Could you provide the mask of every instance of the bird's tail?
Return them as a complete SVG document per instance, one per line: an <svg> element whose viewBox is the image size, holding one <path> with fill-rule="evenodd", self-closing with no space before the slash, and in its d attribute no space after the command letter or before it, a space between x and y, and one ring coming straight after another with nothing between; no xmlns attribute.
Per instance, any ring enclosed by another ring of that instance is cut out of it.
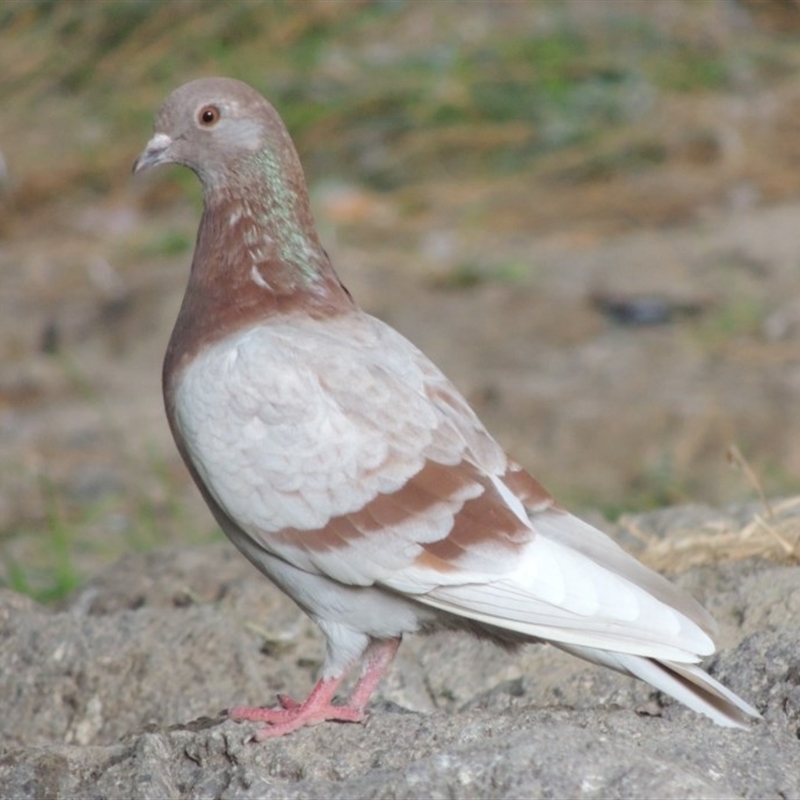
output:
<svg viewBox="0 0 800 800"><path fill-rule="evenodd" d="M642 680L674 698L690 708L707 716L720 726L746 728L752 719L760 719L761 715L757 710L713 678L695 664L664 661L642 656L551 642L554 646L578 657L607 667Z"/></svg>

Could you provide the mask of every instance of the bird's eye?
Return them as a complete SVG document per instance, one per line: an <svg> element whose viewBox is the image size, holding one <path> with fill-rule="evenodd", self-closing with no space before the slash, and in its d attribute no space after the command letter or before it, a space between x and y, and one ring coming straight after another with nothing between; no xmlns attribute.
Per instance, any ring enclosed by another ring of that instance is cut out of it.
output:
<svg viewBox="0 0 800 800"><path fill-rule="evenodd" d="M200 110L198 116L198 120L201 126L206 127L211 127L219 121L221 115L219 109L213 105L207 105Z"/></svg>

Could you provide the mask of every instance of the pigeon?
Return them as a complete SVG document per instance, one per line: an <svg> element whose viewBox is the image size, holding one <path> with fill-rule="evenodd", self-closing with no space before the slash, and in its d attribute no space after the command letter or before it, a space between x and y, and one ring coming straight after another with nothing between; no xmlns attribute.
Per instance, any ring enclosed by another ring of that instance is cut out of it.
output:
<svg viewBox="0 0 800 800"><path fill-rule="evenodd" d="M368 702L406 634L444 629L463 630L513 650L524 643L548 643L572 655L641 679L723 726L745 727L760 713L701 669L697 662L714 652L714 619L693 598L630 556L605 534L569 513L493 439L459 391L419 349L388 325L360 310L338 277L315 231L302 166L279 113L253 88L232 78L205 78L186 83L170 94L156 115L153 134L133 166L135 173L170 162L190 168L202 183L204 203L188 284L163 363L163 392L167 416L178 450L218 524L245 557L304 610L326 637L326 655L318 681L305 701L279 695L277 708L231 707L230 719L258 722L253 738L261 741L326 721L365 721ZM347 700L335 697L346 676L361 667Z"/></svg>

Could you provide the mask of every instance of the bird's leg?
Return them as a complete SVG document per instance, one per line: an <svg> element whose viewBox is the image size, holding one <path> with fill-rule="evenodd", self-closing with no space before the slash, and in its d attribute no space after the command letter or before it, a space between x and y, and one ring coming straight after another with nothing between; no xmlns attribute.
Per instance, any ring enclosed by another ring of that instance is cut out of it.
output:
<svg viewBox="0 0 800 800"><path fill-rule="evenodd" d="M364 709L384 674L392 662L399 647L401 640L398 638L373 642L367 651L360 676L349 698L347 705L351 707Z"/></svg>
<svg viewBox="0 0 800 800"><path fill-rule="evenodd" d="M333 698L345 675L332 678L322 678L315 685L307 699L301 703L285 695L277 696L281 707L275 709L240 707L229 709L228 716L236 721L251 721L267 723L256 731L253 738L257 741L281 736L303 727L326 721L361 722L366 718L365 707L384 673L392 661L400 643L400 638L373 642L368 648L361 674L347 703L342 705L333 705Z"/></svg>

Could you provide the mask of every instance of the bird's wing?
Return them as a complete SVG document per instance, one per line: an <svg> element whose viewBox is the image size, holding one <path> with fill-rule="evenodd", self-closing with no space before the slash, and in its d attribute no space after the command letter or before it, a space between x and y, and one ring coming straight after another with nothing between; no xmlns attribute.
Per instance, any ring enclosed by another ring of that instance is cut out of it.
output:
<svg viewBox="0 0 800 800"><path fill-rule="evenodd" d="M452 384L421 352L389 327L363 314L319 322L301 317L272 322L212 346L187 369L176 393L176 418L204 484L224 512L259 546L297 567L351 586L379 585L430 606L497 628L576 646L607 649L686 662L714 651L711 618L695 601L626 554L605 535L562 510L533 478L509 461Z"/></svg>

